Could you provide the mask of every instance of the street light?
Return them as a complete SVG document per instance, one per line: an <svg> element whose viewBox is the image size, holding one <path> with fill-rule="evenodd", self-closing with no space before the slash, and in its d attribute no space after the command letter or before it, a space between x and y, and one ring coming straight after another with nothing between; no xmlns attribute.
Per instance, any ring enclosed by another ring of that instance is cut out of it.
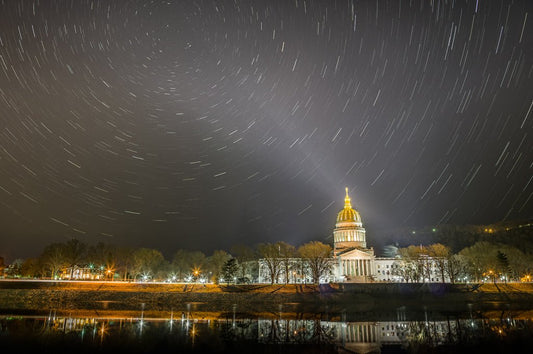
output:
<svg viewBox="0 0 533 354"><path fill-rule="evenodd" d="M114 273L114 269L108 268L106 271L106 278L111 278L112 281L113 279Z"/></svg>
<svg viewBox="0 0 533 354"><path fill-rule="evenodd" d="M193 270L193 274L195 282L196 282L201 272L201 271L199 267L195 267Z"/></svg>

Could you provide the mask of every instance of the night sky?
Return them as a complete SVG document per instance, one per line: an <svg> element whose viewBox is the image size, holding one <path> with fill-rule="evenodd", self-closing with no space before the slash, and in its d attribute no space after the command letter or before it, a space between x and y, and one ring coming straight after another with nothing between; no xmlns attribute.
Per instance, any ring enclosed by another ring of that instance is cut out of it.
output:
<svg viewBox="0 0 533 354"><path fill-rule="evenodd" d="M325 241L331 233L347 187L368 231L369 245L380 238L380 228L445 224L479 224L528 218L533 216L533 1L458 0L378 1L81 1L30 1L2 0L0 4L0 254L10 258L37 255L45 244L76 238L89 243L102 242L158 248L168 255L180 248L203 250L228 249L233 245L283 240L296 245L312 240Z"/></svg>

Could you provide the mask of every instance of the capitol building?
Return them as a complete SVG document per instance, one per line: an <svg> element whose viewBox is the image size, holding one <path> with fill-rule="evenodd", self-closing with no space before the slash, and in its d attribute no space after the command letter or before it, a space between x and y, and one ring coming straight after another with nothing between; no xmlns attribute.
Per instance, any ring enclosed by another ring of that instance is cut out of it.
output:
<svg viewBox="0 0 533 354"><path fill-rule="evenodd" d="M397 282L403 282L407 281L402 277L402 268L408 265L398 257L376 257L374 249L367 244L366 233L360 213L352 205L352 201L346 187L346 194L344 200L344 207L337 215L335 226L333 230L333 251L331 257L331 268L329 273L323 275L320 279L320 283L334 282L339 283ZM280 261L291 263L281 268L274 282L279 283L287 282L292 283L311 283L312 279L305 267L305 262L297 257ZM424 280L426 282L441 282L433 260L427 256L427 263L429 272ZM265 260L259 260L259 267L258 282L263 283L271 282L270 273ZM284 274L284 269L293 269L289 274Z"/></svg>
<svg viewBox="0 0 533 354"><path fill-rule="evenodd" d="M376 260L373 248L368 248L366 240L366 231L362 223L361 217L358 211L352 208L351 199L348 194L348 188L346 188L346 194L344 202L344 208L338 214L336 221L335 228L333 232L334 246L333 256L335 261L333 269L333 276L336 281L349 282L364 282L368 281L374 277L376 273Z"/></svg>
<svg viewBox="0 0 533 354"><path fill-rule="evenodd" d="M363 225L361 217L358 211L352 207L351 200L346 187L346 194L344 202L344 208L338 213L333 234L334 243L332 277L328 281L339 282L366 283L367 282L406 282L402 275L403 273L402 268L407 266L400 257L393 258L389 257L376 257L373 248L367 246L366 235L366 231ZM428 272L424 280L426 282L442 282L434 260L430 257L426 257L425 261ZM449 279L444 279L444 281L449 281Z"/></svg>

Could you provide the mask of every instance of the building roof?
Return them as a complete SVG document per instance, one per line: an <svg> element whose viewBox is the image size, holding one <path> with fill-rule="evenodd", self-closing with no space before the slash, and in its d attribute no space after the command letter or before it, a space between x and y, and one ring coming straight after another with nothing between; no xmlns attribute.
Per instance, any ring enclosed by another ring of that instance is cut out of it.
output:
<svg viewBox="0 0 533 354"><path fill-rule="evenodd" d="M359 212L352 208L351 201L351 199L348 194L348 188L346 188L346 195L345 200L344 209L339 212L337 218L337 223L348 223L352 222L356 223L361 224L361 217L359 213Z"/></svg>

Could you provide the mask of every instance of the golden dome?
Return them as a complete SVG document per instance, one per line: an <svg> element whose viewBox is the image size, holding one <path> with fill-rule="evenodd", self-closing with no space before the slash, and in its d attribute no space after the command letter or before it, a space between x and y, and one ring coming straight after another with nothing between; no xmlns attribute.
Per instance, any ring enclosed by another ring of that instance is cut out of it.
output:
<svg viewBox="0 0 533 354"><path fill-rule="evenodd" d="M348 194L348 188L346 188L346 193L344 209L339 212L337 218L337 223L351 222L360 223L361 223L361 219L360 215L357 211L352 208L351 204L351 200Z"/></svg>

